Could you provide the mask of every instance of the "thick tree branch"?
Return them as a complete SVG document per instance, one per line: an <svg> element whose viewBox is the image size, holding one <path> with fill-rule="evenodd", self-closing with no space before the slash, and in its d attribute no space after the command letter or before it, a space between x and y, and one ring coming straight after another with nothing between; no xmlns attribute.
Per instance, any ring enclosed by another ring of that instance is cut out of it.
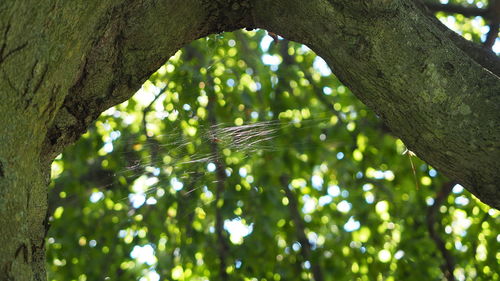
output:
<svg viewBox="0 0 500 281"><path fill-rule="evenodd" d="M398 136L422 158L449 176L458 180L478 197L495 206L500 206L500 196L494 196L499 174L494 167L498 156L494 152L499 150L500 136L494 128L498 120L500 83L500 61L491 51L467 41L445 27L433 17L427 16L417 9L413 1L405 0L386 2L378 0L365 5L344 0L326 2L313 0L303 9L291 9L303 5L298 2L261 0L252 2L252 14L245 10L247 16L240 20L231 12L223 17L236 17L224 25L216 21L221 17L210 4L196 5L197 1L157 6L124 5L110 10L111 17L106 25L96 24L95 40L85 51L87 59L81 63L79 73L47 136L42 155L49 161L66 145L76 139L102 110L129 97L142 81L184 43L217 30L231 30L238 27L258 25L288 38L308 45L327 61L336 75L364 102L382 118L394 134ZM166 31L159 37L154 26ZM481 159L481 165L476 165L474 159ZM176 17L165 17L158 14L170 14ZM102 73L116 73L113 77ZM167 32L173 27L178 32ZM200 8L193 11L192 6Z"/></svg>
<svg viewBox="0 0 500 281"><path fill-rule="evenodd" d="M417 8L412 0L387 1L317 0L304 1L294 0L197 0L141 1L124 0L120 1L87 1L85 6L73 1L38 1L34 10L32 1L0 1L0 23L2 59L0 66L0 119L3 123L0 127L0 195L2 199L0 224L7 226L0 238L0 279L45 280L44 243L47 186L51 161L68 145L74 142L102 111L129 98L150 75L183 45L193 40L213 33L257 26L309 46L329 64L336 76L381 117L395 135L399 136L413 152L445 174L461 183L479 198L493 207L500 207L498 160L500 156L500 94L500 61L491 51L466 41ZM28 89L25 97L19 89ZM19 49L28 40L29 44Z"/></svg>
<svg viewBox="0 0 500 281"><path fill-rule="evenodd" d="M142 83L182 46L198 38L223 31L231 31L239 28L253 26L248 10L250 6L246 1L239 1L238 6L232 5L233 1L181 0L158 2L136 2L124 0L119 4L100 9L89 23L92 35L85 39L85 48L79 51L81 61L78 65L79 69L70 80L74 82L69 88L60 107L58 114L50 125L41 154L46 161L51 161L67 145L74 142L99 115L104 110L128 99L139 88Z"/></svg>
<svg viewBox="0 0 500 281"><path fill-rule="evenodd" d="M258 26L281 35L288 39L305 43L325 60L339 79L359 98L379 116L395 135L401 138L407 146L420 157L448 176L457 180L482 200L495 207L500 207L500 198L497 189L500 178L496 164L500 154L500 132L496 128L500 120L500 77L494 73L500 73L500 60L494 56L485 56L469 43L439 23L435 17L426 14L416 7L414 1L407 0L393 1L378 0L360 3L349 1L310 1L305 9L287 9L285 13L282 8L300 6L300 1L269 0L256 3L255 21Z"/></svg>

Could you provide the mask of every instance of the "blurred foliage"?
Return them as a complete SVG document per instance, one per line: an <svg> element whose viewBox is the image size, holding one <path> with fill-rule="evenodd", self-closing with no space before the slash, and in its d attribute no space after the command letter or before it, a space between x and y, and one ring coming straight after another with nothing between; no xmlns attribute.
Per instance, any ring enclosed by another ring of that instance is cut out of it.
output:
<svg viewBox="0 0 500 281"><path fill-rule="evenodd" d="M448 181L430 166L409 153L401 141L393 137L377 117L354 97L330 71L324 62L305 46L284 40L277 42L263 30L226 33L198 40L179 51L149 79L132 99L104 112L77 144L67 149L53 164L53 182L50 188L51 224L47 243L50 280L309 280L313 278L327 280L441 280L446 259L429 233L429 223L436 231L453 259L457 280L498 280L499 239L498 212L481 203L459 185L455 185L429 221L430 208ZM479 38L481 33L456 16L460 29Z"/></svg>

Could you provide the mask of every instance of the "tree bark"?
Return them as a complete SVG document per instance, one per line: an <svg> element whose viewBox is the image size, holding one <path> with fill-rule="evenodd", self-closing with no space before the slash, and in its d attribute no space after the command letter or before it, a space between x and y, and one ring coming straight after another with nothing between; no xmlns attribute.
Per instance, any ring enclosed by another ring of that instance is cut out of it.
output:
<svg viewBox="0 0 500 281"><path fill-rule="evenodd" d="M409 148L440 171L462 184L484 202L496 208L500 208L500 196L497 191L500 174L496 164L500 154L500 78L500 62L495 55L463 40L418 8L412 0L375 0L371 1L323 0L300 1L296 0L191 0L137 1L125 0L103 1L22 1L6 0L0 3L0 162L0 280L45 280L44 259L44 238L47 227L46 213L48 172L52 159L80 136L102 111L131 97L144 81L184 44L208 34L238 29L260 27L309 46L327 61L337 76L364 102L379 115Z"/></svg>
<svg viewBox="0 0 500 281"><path fill-rule="evenodd" d="M245 6L231 7L232 3L192 0L158 1L71 1L58 2L46 1L8 1L0 1L0 121L0 200L0 280L46 280L44 239L48 225L46 218L47 202L47 190L50 162L67 146L78 138L102 111L131 97L144 81L184 44L196 39L213 33L250 26Z"/></svg>
<svg viewBox="0 0 500 281"><path fill-rule="evenodd" d="M412 1L389 1L385 0L367 1L308 1L308 6L300 6L300 1L259 1L254 8L262 13L255 13L257 25L292 40L304 43L325 59L339 79L351 89L353 93L372 109L405 144L420 157L446 175L460 183L484 202L496 208L500 207L498 160L500 156L500 99L499 58L490 55L472 57L467 54L477 49L453 33L447 32L435 19L431 18Z"/></svg>

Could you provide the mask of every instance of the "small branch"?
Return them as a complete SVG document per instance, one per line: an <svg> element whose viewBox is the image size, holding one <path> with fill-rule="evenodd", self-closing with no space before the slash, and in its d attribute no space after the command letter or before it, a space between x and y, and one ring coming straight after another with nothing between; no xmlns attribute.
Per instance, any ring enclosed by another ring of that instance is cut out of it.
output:
<svg viewBox="0 0 500 281"><path fill-rule="evenodd" d="M299 242L301 245L301 253L304 259L310 262L311 266L312 273L315 281L320 281L324 280L322 272L320 267L317 263L312 260L312 246L309 241L306 235L304 223L301 215L299 211L298 201L295 194L289 187L289 181L288 176L282 175L280 179L283 191L284 190L289 203L288 205L291 217L294 222L296 230L296 234Z"/></svg>
<svg viewBox="0 0 500 281"><path fill-rule="evenodd" d="M453 182L449 182L442 185L441 189L436 195L435 199L434 204L429 207L427 213L427 225L429 233L436 246L441 253L445 261L445 264L441 266L441 270L448 281L455 281L454 274L453 275L455 264L454 259L450 252L446 248L445 243L436 230L435 225L437 224L436 217L439 211L440 206L444 203L448 196L451 192L453 187L456 184Z"/></svg>
<svg viewBox="0 0 500 281"><path fill-rule="evenodd" d="M483 46L489 49L491 49L495 42L498 37L499 30L500 24L500 0L490 0L488 8L480 8L473 6L464 6L453 4L443 4L425 1L424 4L427 8L429 10L433 12L443 12L453 14L461 14L467 17L472 17L481 16L486 20L490 20L489 26L490 30L487 35L487 37L483 43Z"/></svg>
<svg viewBox="0 0 500 281"><path fill-rule="evenodd" d="M485 48L491 49L495 43L495 42L498 37L499 29L500 25L499 22L495 22L497 23L492 23L490 26L490 30L487 35L487 37L484 43L483 44Z"/></svg>
<svg viewBox="0 0 500 281"><path fill-rule="evenodd" d="M425 1L424 4L430 11L435 12L442 12L454 14L461 14L467 17L472 17L479 16L486 17L488 13L488 9L482 8L478 8L474 6L465 6L453 4L444 4Z"/></svg>
<svg viewBox="0 0 500 281"><path fill-rule="evenodd" d="M489 28L490 29L487 35L487 37L484 43L483 44L485 48L491 49L495 43L495 42L498 37L499 30L500 24L500 0L490 0L490 3L488 9L488 13L487 17L490 21Z"/></svg>
<svg viewBox="0 0 500 281"><path fill-rule="evenodd" d="M210 143L211 153L214 155L216 170L215 169L217 179L215 197L215 213L216 217L215 226L215 231L217 239L217 250L219 258L219 278L224 281L229 279L228 275L226 271L227 265L227 260L229 253L229 246L225 237L223 227L224 221L223 216L221 211L222 205L219 205L219 201L222 200L226 178L225 169L216 139L215 131L213 129L217 124L214 109L214 105L216 97L212 89L210 89L211 84L207 89L209 94L209 101L207 105L208 119L211 124L211 134L214 138ZM211 79L207 79L207 83L211 83Z"/></svg>

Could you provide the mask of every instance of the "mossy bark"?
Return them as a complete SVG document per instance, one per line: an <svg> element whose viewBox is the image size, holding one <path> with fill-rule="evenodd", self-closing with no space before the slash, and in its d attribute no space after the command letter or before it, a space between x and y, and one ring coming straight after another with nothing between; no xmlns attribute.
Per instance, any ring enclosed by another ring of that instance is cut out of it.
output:
<svg viewBox="0 0 500 281"><path fill-rule="evenodd" d="M0 3L0 150L0 280L45 280L44 239L48 224L46 217L49 169L52 159L80 136L102 111L131 97L150 74L186 43L209 34L241 28L265 28L289 39L306 44L325 59L339 78L364 102L377 113L411 150L445 174L461 183L483 201L496 208L500 207L500 196L497 191L500 174L496 163L500 153L500 78L500 62L494 55L462 40L423 12L411 0L335 1L234 0L110 1L19 1L7 0Z"/></svg>
<svg viewBox="0 0 500 281"><path fill-rule="evenodd" d="M500 179L498 160L500 156L500 60L492 52L476 46L448 30L435 19L429 16L412 1L390 1L386 0L366 1L308 1L307 5L301 5L301 1L274 1L260 1L254 8L262 13L255 13L257 25L290 39L307 45L326 60L340 80L350 88L354 94L373 110L397 136L401 138L410 150L443 173L464 186L481 200L493 207L500 208L500 194L498 190Z"/></svg>

